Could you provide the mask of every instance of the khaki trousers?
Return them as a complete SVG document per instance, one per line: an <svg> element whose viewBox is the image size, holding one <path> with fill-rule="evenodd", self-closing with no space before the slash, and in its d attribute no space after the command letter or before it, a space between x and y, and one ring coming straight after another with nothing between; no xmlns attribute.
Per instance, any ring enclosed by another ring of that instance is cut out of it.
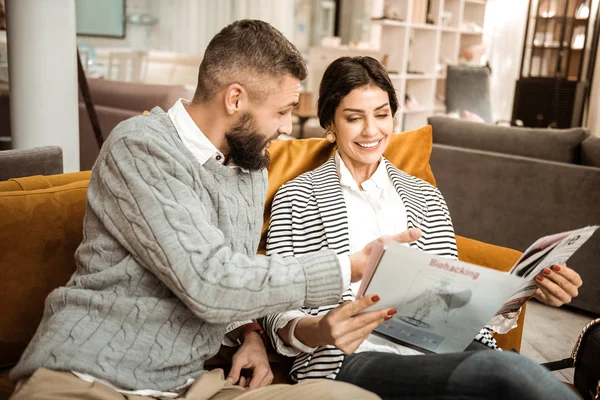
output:
<svg viewBox="0 0 600 400"><path fill-rule="evenodd" d="M177 399L194 400L269 400L274 399L297 400L317 399L346 400L352 399L365 400L379 399L379 397L358 387L343 382L339 382L326 379L305 381L296 385L277 384L250 391L240 387L229 384L224 378L223 370L215 369L201 375L187 391ZM19 381L15 391L9 400L69 400L74 399L97 400L147 400L151 397L122 394L98 382L90 383L83 380L69 372L59 372L41 368L36 371L31 377Z"/></svg>

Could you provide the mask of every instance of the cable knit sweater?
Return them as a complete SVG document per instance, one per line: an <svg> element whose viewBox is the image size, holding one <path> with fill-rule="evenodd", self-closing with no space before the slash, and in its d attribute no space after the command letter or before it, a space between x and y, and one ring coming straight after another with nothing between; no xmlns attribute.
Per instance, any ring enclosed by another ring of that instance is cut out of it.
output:
<svg viewBox="0 0 600 400"><path fill-rule="evenodd" d="M204 362L218 351L228 323L302 307L314 307L337 303L342 291L342 279L336 254L331 250L296 259L256 256L267 186L266 171L246 173L211 160L201 166L181 141L167 114L156 107L150 114L133 118L118 125L105 143L94 167L87 194L87 205L82 243L75 254L77 269L67 285L54 290L47 298L42 322L11 376L14 380L29 376L38 368L86 373L126 389L172 389L201 374Z"/></svg>

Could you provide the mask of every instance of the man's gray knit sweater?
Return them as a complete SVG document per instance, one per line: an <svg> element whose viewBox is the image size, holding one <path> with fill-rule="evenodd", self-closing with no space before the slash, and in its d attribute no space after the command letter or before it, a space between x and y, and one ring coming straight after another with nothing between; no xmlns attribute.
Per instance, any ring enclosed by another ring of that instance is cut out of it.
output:
<svg viewBox="0 0 600 400"><path fill-rule="evenodd" d="M204 362L218 351L228 323L255 318L304 306L314 307L337 303L342 291L342 277L335 252L320 252L300 259L256 256L267 186L266 171L246 173L220 164L212 159L201 166L180 139L167 114L156 107L150 114L133 118L118 125L105 143L94 167L87 194L87 206L82 243L75 254L77 269L66 286L56 289L47 297L42 323L10 377L14 380L31 375L38 368L86 373L126 389L173 389L202 374Z"/></svg>

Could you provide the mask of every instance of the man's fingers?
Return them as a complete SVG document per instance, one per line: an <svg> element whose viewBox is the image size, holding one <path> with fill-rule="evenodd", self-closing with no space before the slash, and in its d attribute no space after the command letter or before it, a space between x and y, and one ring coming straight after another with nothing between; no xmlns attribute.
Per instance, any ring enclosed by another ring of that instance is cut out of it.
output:
<svg viewBox="0 0 600 400"><path fill-rule="evenodd" d="M273 383L274 379L274 375L272 371L271 370L263 382L262 386L267 386Z"/></svg>
<svg viewBox="0 0 600 400"><path fill-rule="evenodd" d="M253 371L252 374L251 380L249 382L249 388L252 389L256 389L260 387L262 383L270 372L270 368L267 366L256 366Z"/></svg>
<svg viewBox="0 0 600 400"><path fill-rule="evenodd" d="M234 355L232 359L232 366L230 371L226 379L230 383L234 385L240 380L240 375L242 367L242 363L239 358Z"/></svg>
<svg viewBox="0 0 600 400"><path fill-rule="evenodd" d="M259 388L260 387L264 387L269 385L273 382L274 378L274 376L270 368L269 369L267 374L264 378L260 384Z"/></svg>

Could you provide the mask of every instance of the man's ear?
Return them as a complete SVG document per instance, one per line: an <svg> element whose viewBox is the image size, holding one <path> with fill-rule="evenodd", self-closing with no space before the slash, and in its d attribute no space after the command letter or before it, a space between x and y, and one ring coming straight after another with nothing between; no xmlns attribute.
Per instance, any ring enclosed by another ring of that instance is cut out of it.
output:
<svg viewBox="0 0 600 400"><path fill-rule="evenodd" d="M226 111L228 115L232 115L241 109L246 101L247 97L247 93L244 88L244 87L237 83L233 83L226 88L225 93L224 99Z"/></svg>

